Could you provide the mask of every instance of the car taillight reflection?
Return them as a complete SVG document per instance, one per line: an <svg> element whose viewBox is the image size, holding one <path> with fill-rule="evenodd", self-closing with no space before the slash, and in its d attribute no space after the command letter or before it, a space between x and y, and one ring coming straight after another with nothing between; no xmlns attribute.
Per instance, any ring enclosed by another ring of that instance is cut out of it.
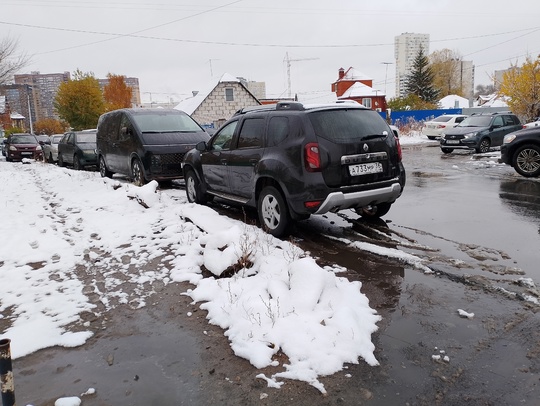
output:
<svg viewBox="0 0 540 406"><path fill-rule="evenodd" d="M398 137L395 137L396 145L397 145L398 159L401 163L402 159L402 150L399 139Z"/></svg>
<svg viewBox="0 0 540 406"><path fill-rule="evenodd" d="M321 163L318 143L309 143L304 146L305 152L305 162L306 170L310 172L316 172L321 170Z"/></svg>

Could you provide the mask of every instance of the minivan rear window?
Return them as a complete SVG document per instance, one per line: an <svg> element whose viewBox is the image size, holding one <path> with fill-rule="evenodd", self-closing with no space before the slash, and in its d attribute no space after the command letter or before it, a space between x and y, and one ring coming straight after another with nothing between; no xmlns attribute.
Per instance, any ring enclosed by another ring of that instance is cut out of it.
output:
<svg viewBox="0 0 540 406"><path fill-rule="evenodd" d="M180 114L142 114L138 115L134 115L133 120L139 128L142 133L155 133L178 132L199 132L203 131L199 125L188 115Z"/></svg>
<svg viewBox="0 0 540 406"><path fill-rule="evenodd" d="M389 130L387 125L377 112L371 110L351 109L344 109L342 110L330 110L318 111L310 113L309 117L316 135L329 140L342 143L361 140L365 137L376 135L386 136Z"/></svg>

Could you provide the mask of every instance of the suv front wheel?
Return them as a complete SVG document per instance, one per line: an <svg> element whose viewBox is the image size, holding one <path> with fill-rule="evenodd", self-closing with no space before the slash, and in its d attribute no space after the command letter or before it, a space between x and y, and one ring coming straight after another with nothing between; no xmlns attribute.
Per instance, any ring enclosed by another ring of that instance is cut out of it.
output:
<svg viewBox="0 0 540 406"><path fill-rule="evenodd" d="M188 170L185 176L186 193L189 203L205 204L208 200L201 190L200 183L196 175L193 170Z"/></svg>
<svg viewBox="0 0 540 406"><path fill-rule="evenodd" d="M258 213L260 222L263 229L276 237L284 236L287 232L291 221L290 219L287 205L281 193L274 186L267 186L262 191L258 200Z"/></svg>
<svg viewBox="0 0 540 406"><path fill-rule="evenodd" d="M523 176L528 177L536 177L540 176L540 147L536 145L532 144L530 145L525 145L519 148L515 153L513 159L513 165L517 173Z"/></svg>

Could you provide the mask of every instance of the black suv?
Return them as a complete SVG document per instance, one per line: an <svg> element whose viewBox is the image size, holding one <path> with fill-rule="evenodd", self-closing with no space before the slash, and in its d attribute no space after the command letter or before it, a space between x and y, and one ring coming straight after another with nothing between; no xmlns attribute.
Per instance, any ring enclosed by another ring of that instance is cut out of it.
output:
<svg viewBox="0 0 540 406"><path fill-rule="evenodd" d="M280 102L275 105L263 106L242 109L223 125L209 141L200 143L186 155L183 166L188 201L202 204L216 196L230 201L257 208L262 227L276 237L286 235L292 220L306 219L312 214L320 214L352 208L364 217L380 217L388 212L392 204L402 193L405 183L405 171L402 164L399 140L379 114L356 103L346 103L310 106L295 102Z"/></svg>
<svg viewBox="0 0 540 406"><path fill-rule="evenodd" d="M518 174L527 177L540 177L540 127L533 127L511 133L504 137L504 142L501 148L501 157L498 161L512 166Z"/></svg>
<svg viewBox="0 0 540 406"><path fill-rule="evenodd" d="M473 149L478 153L483 153L488 152L490 148L502 145L504 136L509 133L521 129L522 126L518 117L510 113L506 112L504 113L474 114L466 118L456 126L443 132L440 141L441 151L446 154L453 152L454 149Z"/></svg>

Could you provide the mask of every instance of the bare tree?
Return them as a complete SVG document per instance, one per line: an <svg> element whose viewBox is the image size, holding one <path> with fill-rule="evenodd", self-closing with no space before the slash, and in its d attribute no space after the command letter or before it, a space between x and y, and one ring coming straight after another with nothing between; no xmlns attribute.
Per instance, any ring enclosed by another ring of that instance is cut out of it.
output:
<svg viewBox="0 0 540 406"><path fill-rule="evenodd" d="M0 40L0 85L6 84L12 80L14 74L16 73L29 63L30 59L25 53L18 53L18 40L8 37L6 37Z"/></svg>

